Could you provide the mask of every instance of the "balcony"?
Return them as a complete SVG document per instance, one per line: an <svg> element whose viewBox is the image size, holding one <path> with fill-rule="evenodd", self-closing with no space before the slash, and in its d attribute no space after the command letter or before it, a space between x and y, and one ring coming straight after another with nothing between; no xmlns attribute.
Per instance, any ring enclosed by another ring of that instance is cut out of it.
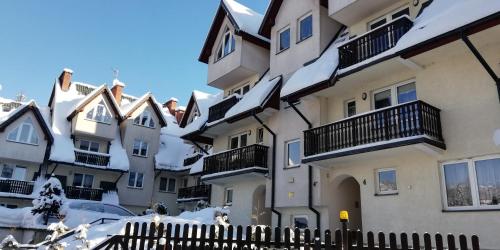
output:
<svg viewBox="0 0 500 250"><path fill-rule="evenodd" d="M412 27L413 23L407 16L403 16L395 20L369 32L359 37L357 37L347 42L339 47L339 68L343 69L356 64L380 54L394 47L403 35L407 33L410 28Z"/></svg>
<svg viewBox="0 0 500 250"><path fill-rule="evenodd" d="M31 195L33 191L34 185L34 183L30 181L23 181L7 179L1 179L0 182L0 192L7 193L16 194L27 195Z"/></svg>
<svg viewBox="0 0 500 250"><path fill-rule="evenodd" d="M183 166L187 166L191 165L195 163L204 156L201 154L196 154L192 156L184 159Z"/></svg>
<svg viewBox="0 0 500 250"><path fill-rule="evenodd" d="M238 103L240 99L235 95L232 96L210 107L209 110L208 123L209 123L222 119L225 115L227 111L237 103Z"/></svg>
<svg viewBox="0 0 500 250"><path fill-rule="evenodd" d="M100 201L102 200L102 196L104 191L103 189L96 189L79 187L67 186L64 189L66 197L66 198L73 199L87 200Z"/></svg>
<svg viewBox="0 0 500 250"><path fill-rule="evenodd" d="M268 148L269 147L257 144L248 146L216 154L209 156L204 159L203 174L202 180L213 179L226 176L231 176L250 173L264 174L268 172Z"/></svg>
<svg viewBox="0 0 500 250"><path fill-rule="evenodd" d="M304 131L304 163L323 160L356 154L420 143L426 143L439 148L445 149L441 126L440 114L440 110L422 101L415 101L382 109L359 115L316 128Z"/></svg>
<svg viewBox="0 0 500 250"><path fill-rule="evenodd" d="M78 164L89 166L106 167L109 163L110 155L96 152L84 151L85 150L74 149L75 155L75 163Z"/></svg>
<svg viewBox="0 0 500 250"><path fill-rule="evenodd" d="M178 192L178 202L187 201L204 200L208 200L210 196L211 186L209 185L200 185L196 186L183 188L180 188Z"/></svg>

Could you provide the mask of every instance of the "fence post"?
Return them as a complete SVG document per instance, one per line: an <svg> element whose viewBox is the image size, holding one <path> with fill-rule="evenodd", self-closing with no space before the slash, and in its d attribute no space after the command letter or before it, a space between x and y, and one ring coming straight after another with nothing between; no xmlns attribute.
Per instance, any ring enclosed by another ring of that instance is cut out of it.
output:
<svg viewBox="0 0 500 250"><path fill-rule="evenodd" d="M342 224L342 245L344 250L350 248L348 245L348 233L347 224L349 220L348 212L344 210L343 209L340 213L339 218L340 216L340 221Z"/></svg>

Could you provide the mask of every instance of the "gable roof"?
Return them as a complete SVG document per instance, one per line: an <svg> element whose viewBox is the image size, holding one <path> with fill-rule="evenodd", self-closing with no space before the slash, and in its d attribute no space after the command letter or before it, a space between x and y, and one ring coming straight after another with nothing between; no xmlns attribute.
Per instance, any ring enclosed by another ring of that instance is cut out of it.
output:
<svg viewBox="0 0 500 250"><path fill-rule="evenodd" d="M189 117L194 108L197 107L196 100L193 92L190 98L184 114L179 125L182 128L184 128L187 124Z"/></svg>
<svg viewBox="0 0 500 250"><path fill-rule="evenodd" d="M223 23L226 15L235 29L235 34L240 36L245 40L267 49L270 49L270 43L268 39L260 35L259 30L264 16L233 0L221 0L220 4L215 16L198 60L204 63L208 63L211 52Z"/></svg>
<svg viewBox="0 0 500 250"><path fill-rule="evenodd" d="M67 118L68 122L69 121L80 112L83 111L84 107L97 97L102 94L106 97L107 97L109 102L111 103L111 107L115 113L119 122L123 120L123 115L122 115L119 107L115 100L113 95L106 85L101 85L101 86L93 91L89 94L76 105L72 110L72 111Z"/></svg>
<svg viewBox="0 0 500 250"><path fill-rule="evenodd" d="M275 19L278 13L283 2L283 0L271 0L270 4L263 19L262 23L259 29L259 34L267 38L270 38L271 29L274 25L275 23ZM328 0L320 0L320 4L326 8L328 8Z"/></svg>
<svg viewBox="0 0 500 250"><path fill-rule="evenodd" d="M53 143L54 139L52 133L35 102L36 101L31 101L21 106L16 110L12 111L6 118L6 119L0 122L0 132L4 132L4 131L8 126L28 112L32 111L41 128L45 135L46 140L51 144Z"/></svg>
<svg viewBox="0 0 500 250"><path fill-rule="evenodd" d="M148 92L137 100L129 105L123 110L124 112L124 119L126 119L130 117L134 111L136 111L140 106L146 102L148 102L155 112L159 120L161 127L163 127L167 126L167 121L166 121L162 111L161 110L158 106L158 103L154 97L150 92Z"/></svg>

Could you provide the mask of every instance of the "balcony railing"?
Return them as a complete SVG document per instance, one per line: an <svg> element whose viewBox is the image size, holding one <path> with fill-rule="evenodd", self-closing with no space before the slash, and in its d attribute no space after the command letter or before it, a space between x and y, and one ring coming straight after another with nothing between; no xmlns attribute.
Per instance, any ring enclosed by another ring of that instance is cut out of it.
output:
<svg viewBox="0 0 500 250"><path fill-rule="evenodd" d="M209 108L209 112L208 121L209 123L212 122L222 119L225 115L227 111L237 103L240 99L236 96L231 96L233 97L228 98L225 100L220 102Z"/></svg>
<svg viewBox="0 0 500 250"><path fill-rule="evenodd" d="M28 195L32 194L34 186L34 183L30 181L23 181L6 179L2 179L1 181L0 179L0 192L18 194Z"/></svg>
<svg viewBox="0 0 500 250"><path fill-rule="evenodd" d="M76 149L74 150L75 154L75 162L78 163L87 165L98 166L108 166L110 155L101 153L87 151Z"/></svg>
<svg viewBox="0 0 500 250"><path fill-rule="evenodd" d="M197 154L195 155L184 159L184 163L183 164L184 166L188 166L193 164L197 162L197 161L203 157L203 155L201 154Z"/></svg>
<svg viewBox="0 0 500 250"><path fill-rule="evenodd" d="M193 199L197 198L202 199L208 199L210 195L210 185L200 185L196 186L183 188L180 188L178 194L178 199Z"/></svg>
<svg viewBox="0 0 500 250"><path fill-rule="evenodd" d="M103 189L96 189L79 187L69 186L64 187L66 198L73 199L90 200L97 201L101 201L102 199L103 191L104 193Z"/></svg>
<svg viewBox="0 0 500 250"><path fill-rule="evenodd" d="M204 159L204 175L217 173L229 171L239 170L247 168L256 167L267 168L268 166L267 162L268 156L268 147L266 146L256 144L254 145L248 146L224 152L209 156Z"/></svg>
<svg viewBox="0 0 500 250"><path fill-rule="evenodd" d="M391 22L386 24L371 31L344 44L339 47L339 54L340 58L339 65L340 69L346 68L353 65L375 56L394 47L401 37L408 32L408 30L412 27L413 23L407 16L403 16Z"/></svg>
<svg viewBox="0 0 500 250"><path fill-rule="evenodd" d="M363 145L382 142L397 139L402 139L414 136L427 136L439 142L443 142L440 115L440 110L422 101L411 102L360 115L316 128L304 131L304 154L306 157L323 153L350 148Z"/></svg>

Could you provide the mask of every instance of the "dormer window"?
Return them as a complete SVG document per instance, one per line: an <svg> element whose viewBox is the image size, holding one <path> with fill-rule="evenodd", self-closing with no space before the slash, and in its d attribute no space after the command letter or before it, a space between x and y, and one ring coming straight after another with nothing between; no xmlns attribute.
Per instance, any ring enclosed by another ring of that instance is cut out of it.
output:
<svg viewBox="0 0 500 250"><path fill-rule="evenodd" d="M217 52L216 60L219 60L233 52L235 49L235 39L233 34L229 29L227 27L223 36L219 46Z"/></svg>
<svg viewBox="0 0 500 250"><path fill-rule="evenodd" d="M98 122L110 124L111 122L111 115L103 100L101 100L96 106L87 112L86 117L87 119L92 120Z"/></svg>
<svg viewBox="0 0 500 250"><path fill-rule="evenodd" d="M37 134L33 125L32 119L29 116L23 123L9 133L7 139L9 141L29 144L38 145L39 141L39 137Z"/></svg>
<svg viewBox="0 0 500 250"><path fill-rule="evenodd" d="M143 126L151 128L155 128L155 122L153 118L152 117L151 112L150 112L146 110L143 113L135 118L133 123L136 125Z"/></svg>

